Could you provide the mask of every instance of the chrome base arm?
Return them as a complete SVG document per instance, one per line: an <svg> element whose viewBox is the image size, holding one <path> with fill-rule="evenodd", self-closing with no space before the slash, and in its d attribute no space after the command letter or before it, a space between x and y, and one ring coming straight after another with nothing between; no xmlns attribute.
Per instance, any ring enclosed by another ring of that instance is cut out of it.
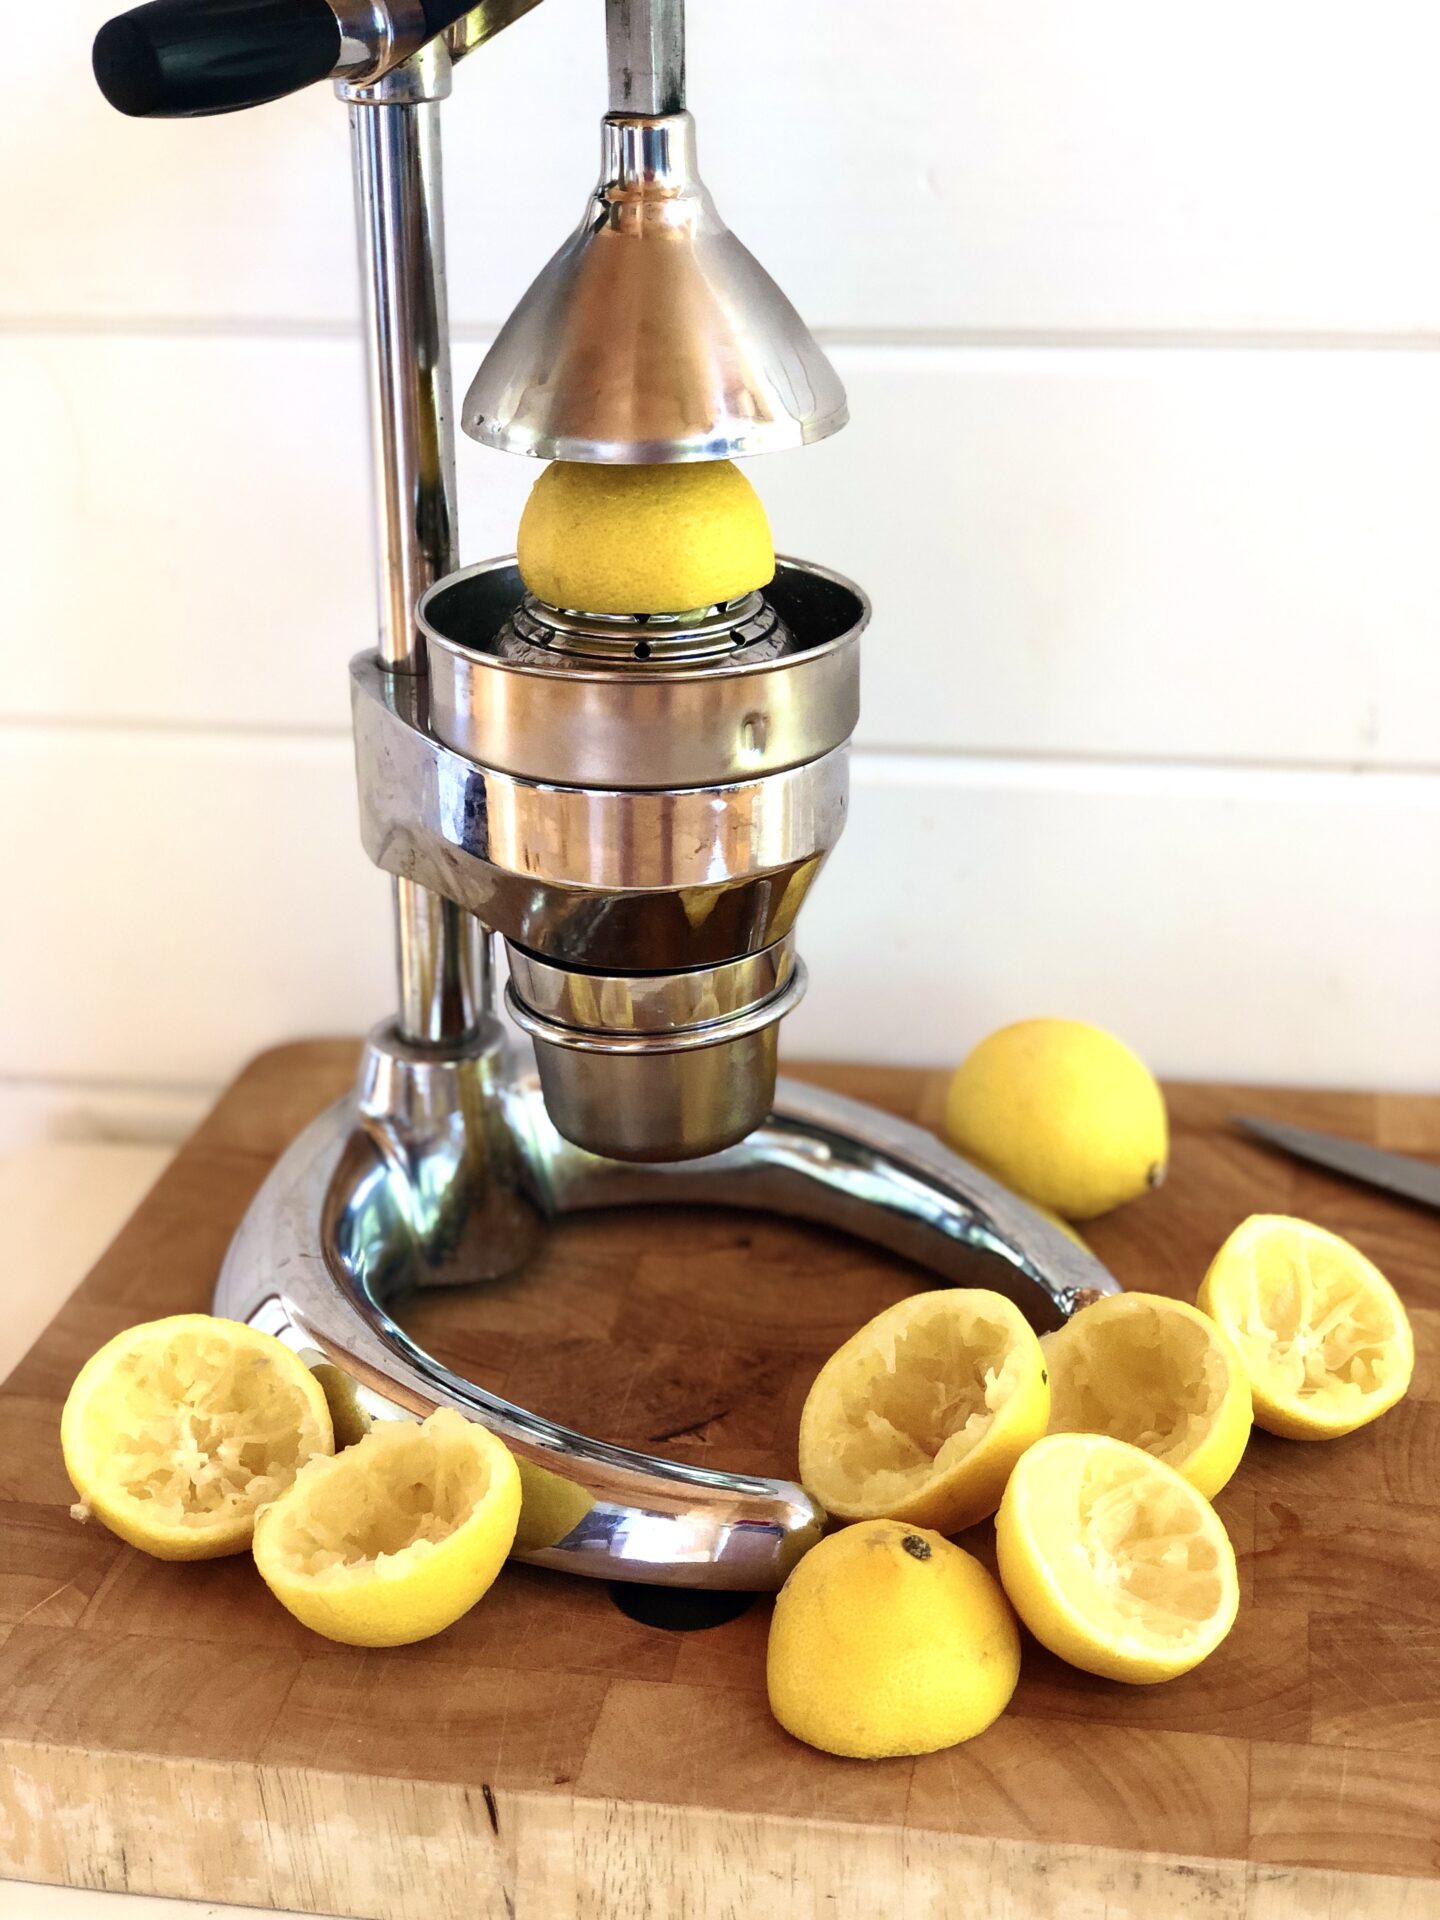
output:
<svg viewBox="0 0 1440 1920"><path fill-rule="evenodd" d="M769 1121L742 1143L706 1160L650 1166L600 1161L563 1140L548 1121L535 1075L507 1075L502 1031L492 1022L466 1050L440 1060L380 1029L367 1044L358 1090L323 1113L277 1161L230 1246L215 1295L215 1311L275 1333L322 1373L344 1442L379 1418L419 1417L444 1404L482 1422L506 1440L520 1464L525 1496L515 1557L570 1572L621 1580L759 1591L778 1587L796 1558L817 1538L825 1517L797 1484L680 1464L586 1437L526 1412L451 1372L404 1334L390 1310L415 1287L495 1278L522 1265L547 1220L592 1209L663 1204L726 1205L816 1221L898 1253L948 1281L984 1284L1009 1295L1041 1330L1058 1324L1083 1298L1118 1285L1088 1253L923 1130L832 1093L783 1080Z"/></svg>

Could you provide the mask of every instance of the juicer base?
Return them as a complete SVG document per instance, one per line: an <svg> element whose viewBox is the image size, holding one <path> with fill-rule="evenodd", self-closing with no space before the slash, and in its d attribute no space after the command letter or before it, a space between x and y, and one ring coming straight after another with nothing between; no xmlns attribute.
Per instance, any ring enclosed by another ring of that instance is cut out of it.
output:
<svg viewBox="0 0 1440 1920"><path fill-rule="evenodd" d="M564 1141L548 1120L535 1074L510 1071L507 1042L493 1020L465 1047L444 1055L405 1045L383 1027L367 1041L357 1091L329 1108L296 1139L272 1169L229 1248L215 1294L215 1312L271 1331L320 1369L337 1415L337 1437L351 1440L371 1422L452 1407L499 1433L519 1460L525 1497L514 1555L530 1563L612 1580L756 1591L775 1589L824 1525L824 1515L797 1484L705 1469L610 1445L535 1416L451 1372L406 1335L391 1312L414 1288L491 1280L521 1268L548 1221L588 1210L659 1205L722 1205L818 1222L908 1258L946 1283L984 1284L1011 1297L1041 1331L1058 1324L1090 1295L1119 1290L1106 1268L1016 1198L920 1128L828 1091L781 1080L769 1119L741 1143L704 1159L651 1166L602 1160Z"/></svg>

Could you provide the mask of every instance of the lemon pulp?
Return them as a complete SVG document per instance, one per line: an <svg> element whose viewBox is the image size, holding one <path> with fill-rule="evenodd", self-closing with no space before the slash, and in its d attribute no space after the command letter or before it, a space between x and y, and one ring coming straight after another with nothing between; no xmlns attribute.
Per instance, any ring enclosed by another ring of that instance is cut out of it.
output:
<svg viewBox="0 0 1440 1920"><path fill-rule="evenodd" d="M830 1513L850 1520L892 1516L953 1533L995 1511L1013 1460L1044 1431L1050 1407L1040 1342L1012 1302L986 1289L946 1289L910 1297L882 1313L850 1339L821 1369L802 1410L799 1447L801 1480Z"/></svg>
<svg viewBox="0 0 1440 1920"><path fill-rule="evenodd" d="M1185 1672L1209 1654L1228 1632L1238 1607L1238 1583L1233 1548L1213 1507L1182 1476L1138 1447L1105 1436L1060 1433L1038 1443L1017 1463L997 1519L998 1564L1007 1594L1037 1639L1072 1664L1110 1678L1151 1683Z"/></svg>
<svg viewBox="0 0 1440 1920"><path fill-rule="evenodd" d="M300 1358L272 1336L250 1327L204 1315L184 1315L136 1326L107 1343L81 1370L66 1401L61 1424L62 1450L84 1514L92 1510L120 1537L163 1558L204 1558L241 1550L249 1543L257 1510L286 1490L309 1458L332 1452L334 1435L323 1390Z"/></svg>
<svg viewBox="0 0 1440 1920"><path fill-rule="evenodd" d="M1158 1295L1122 1293L1103 1297L1082 1309L1062 1328L1041 1338L1050 1377L1050 1432L1095 1432L1131 1442L1177 1469L1208 1497L1213 1497L1236 1471L1252 1425L1251 1391L1239 1353L1223 1330L1189 1304Z"/></svg>
<svg viewBox="0 0 1440 1920"><path fill-rule="evenodd" d="M1334 1438L1369 1422L1401 1398L1409 1386L1414 1360L1413 1337L1402 1302L1377 1267L1347 1241L1307 1222L1280 1216L1251 1216L1225 1242L1202 1283L1198 1304L1234 1338L1250 1377L1257 1424L1286 1438Z"/></svg>
<svg viewBox="0 0 1440 1920"><path fill-rule="evenodd" d="M540 477L527 500L517 536L517 558L524 585L541 600L559 608L619 616L688 612L733 600L766 585L774 575L775 557L766 512L748 479L728 460L652 466L621 466L555 461Z"/></svg>
<svg viewBox="0 0 1440 1920"><path fill-rule="evenodd" d="M520 1508L520 1479L515 1460L495 1435L446 1408L420 1424L401 1420L379 1423L359 1442L331 1460L312 1462L284 1497L260 1514L253 1547L262 1576L283 1605L319 1633L354 1645L390 1646L425 1638L452 1624L488 1590L514 1541Z"/></svg>

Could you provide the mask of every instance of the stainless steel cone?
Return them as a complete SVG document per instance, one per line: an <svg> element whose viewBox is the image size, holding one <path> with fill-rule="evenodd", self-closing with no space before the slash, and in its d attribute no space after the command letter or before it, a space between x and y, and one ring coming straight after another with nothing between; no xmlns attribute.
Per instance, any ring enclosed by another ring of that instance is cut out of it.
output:
<svg viewBox="0 0 1440 1920"><path fill-rule="evenodd" d="M612 114L605 119L603 171L581 227L544 268L501 330L470 385L461 417L465 432L487 446L540 458L613 463L665 463L724 458L792 448L823 438L845 424L848 409L840 380L790 302L720 217L696 170L694 121L684 111L660 115Z"/></svg>

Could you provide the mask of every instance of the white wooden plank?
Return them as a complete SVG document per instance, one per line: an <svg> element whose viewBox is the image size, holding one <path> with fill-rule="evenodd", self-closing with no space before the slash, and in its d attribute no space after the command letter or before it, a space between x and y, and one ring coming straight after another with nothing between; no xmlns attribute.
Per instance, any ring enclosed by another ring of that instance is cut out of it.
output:
<svg viewBox="0 0 1440 1920"><path fill-rule="evenodd" d="M727 216L816 324L833 329L1406 332L1440 325L1440 251L1424 242L1440 217L1440 120L1433 111L1433 77L1440 65L1440 15L1415 0L1374 0L1362 12L1340 0L1089 0L919 0L878 12L863 0L733 0L690 7L690 71L707 175ZM88 46L103 8L21 8L9 25L11 59L28 80L6 106L11 150L32 160L9 204L0 312L41 315L349 321L354 301L344 116L326 87L245 116L139 125L108 110L88 74ZM451 189L452 315L471 326L494 325L579 215L594 169L605 74L597 0L551 0L461 69L446 118Z"/></svg>
<svg viewBox="0 0 1440 1920"><path fill-rule="evenodd" d="M218 1087L242 1061L273 1041L302 1034L355 1031L386 1015L393 1004L388 880L369 865L359 845L351 756L344 737L321 740L32 730L7 731L0 747L0 816L34 856L24 867L23 918L0 944L0 1074L8 1078L143 1082L146 1086Z"/></svg>
<svg viewBox="0 0 1440 1920"><path fill-rule="evenodd" d="M13 632L27 641L13 650L14 678L0 696L6 715L345 730L349 712L346 661L375 641L375 605L367 498L365 414L358 346L339 339L56 336L0 339L0 523L7 554L7 609ZM507 548L533 474L527 464L494 456L481 499L469 501L471 536L483 551Z"/></svg>
<svg viewBox="0 0 1440 1920"><path fill-rule="evenodd" d="M926 1063L957 1062L983 1034L1010 1020L1049 1013L1087 1019L1122 1034L1163 1075L1322 1086L1433 1089L1440 1066L1440 1003L1433 959L1440 950L1440 778L1055 765L861 756L847 831L799 926L812 986L786 1037L794 1053Z"/></svg>
<svg viewBox="0 0 1440 1920"><path fill-rule="evenodd" d="M1047 351L868 348L840 354L855 413L850 429L820 447L752 464L782 547L851 572L874 598L860 739L884 747L1382 766L1440 765L1440 358L1421 353ZM348 724L345 661L374 635L357 350L339 339L0 339L0 504L13 646L0 692L0 716L46 719L340 730ZM509 549L534 467L461 443L462 548L469 559Z"/></svg>
<svg viewBox="0 0 1440 1920"><path fill-rule="evenodd" d="M866 663L861 739L886 746L1402 766L1440 764L1440 359L1424 354L965 352L867 349L845 358L855 408L851 428L818 448L757 468L781 548L835 560L870 589L877 611Z"/></svg>
<svg viewBox="0 0 1440 1920"><path fill-rule="evenodd" d="M848 831L799 928L813 983L786 1036L791 1053L943 1063L1004 1019L1050 1011L1092 1018L1126 1035L1162 1072L1320 1084L1433 1086L1440 1050L1433 956L1440 947L1440 776L1236 772L859 755ZM47 832L46 854L24 870L25 934L0 944L0 1073L24 1078L219 1085L254 1051L292 1035L361 1030L391 1004L386 883L367 868L357 845L346 743L13 730L0 743L0 812L25 845Z"/></svg>

